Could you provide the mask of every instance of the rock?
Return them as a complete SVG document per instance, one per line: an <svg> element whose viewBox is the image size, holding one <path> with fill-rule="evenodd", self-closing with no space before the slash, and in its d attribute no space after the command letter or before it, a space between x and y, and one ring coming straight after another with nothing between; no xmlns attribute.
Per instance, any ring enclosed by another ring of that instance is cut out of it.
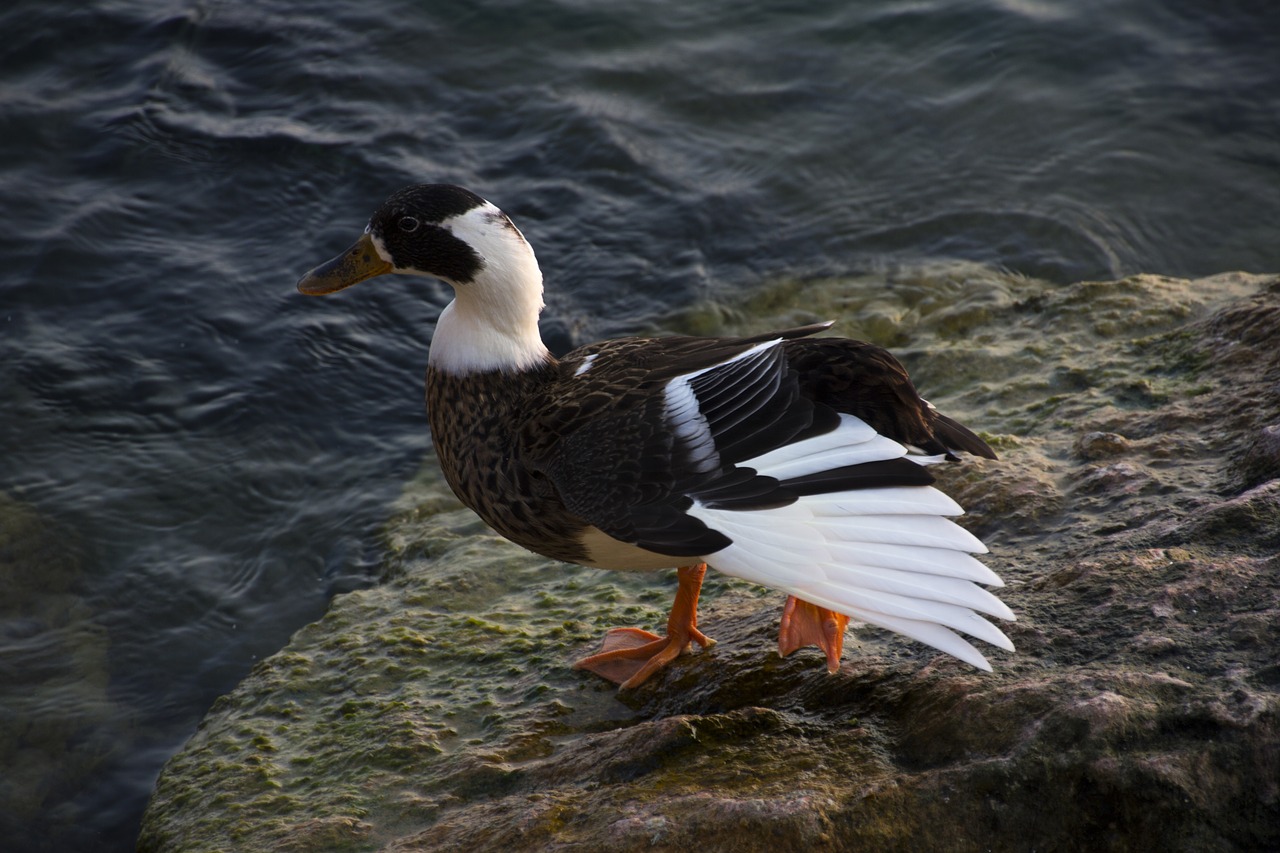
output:
<svg viewBox="0 0 1280 853"><path fill-rule="evenodd" d="M971 511L964 520L993 550L986 560L1008 583L1000 595L1020 616L1009 630L1019 651L994 655L991 675L869 626L851 625L844 664L830 677L812 648L780 660L773 650L781 597L735 581L709 578L700 625L720 643L683 659L637 691L625 695L567 667L611 625L662 623L672 584L669 577L609 574L551 564L498 540L452 502L428 465L388 527L386 580L377 588L349 593L221 700L161 776L145 819L139 850L564 850L673 851L1090 849L1255 850L1280 848L1280 487L1264 440L1280 417L1280 285L1263 277L1232 275L1189 283L1149 276L1061 288L965 268L873 282L785 283L748 306L775 321L803 322L829 302L854 315L867 304L871 325L893 336L926 395L961 420L987 429L1002 458L942 467L942 486Z"/></svg>
<svg viewBox="0 0 1280 853"><path fill-rule="evenodd" d="M1096 431L1085 434L1078 439L1075 446L1077 455L1084 459L1092 461L1123 455L1128 452L1131 443L1123 436L1113 433Z"/></svg>
<svg viewBox="0 0 1280 853"><path fill-rule="evenodd" d="M1247 485L1257 485L1280 477L1280 424L1271 424L1257 431L1255 440L1247 445L1237 466L1239 476Z"/></svg>

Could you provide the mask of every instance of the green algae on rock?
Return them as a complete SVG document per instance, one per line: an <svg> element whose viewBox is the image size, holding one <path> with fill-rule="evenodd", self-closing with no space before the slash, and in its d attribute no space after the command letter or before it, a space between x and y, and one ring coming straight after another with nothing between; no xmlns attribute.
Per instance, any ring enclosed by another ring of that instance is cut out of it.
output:
<svg viewBox="0 0 1280 853"><path fill-rule="evenodd" d="M1188 282L1148 276L1060 287L962 265L856 280L784 283L763 290L744 312L704 311L679 330L735 331L838 316L869 325L835 330L894 345L927 397L988 434L1003 458L940 467L943 484L970 512L961 522L983 535L1018 620L1010 631L1018 648L985 676L899 637L853 625L844 666L829 677L810 651L779 659L772 650L781 598L737 582L711 585L701 621L718 646L689 656L624 699L568 665L606 626L662 621L663 577L596 572L550 563L503 542L454 505L429 462L387 528L385 583L346 595L220 702L162 775L145 820L140 850L573 850L982 849L1269 849L1280 845L1280 556L1280 485L1266 439L1280 424L1280 281L1241 273Z"/></svg>

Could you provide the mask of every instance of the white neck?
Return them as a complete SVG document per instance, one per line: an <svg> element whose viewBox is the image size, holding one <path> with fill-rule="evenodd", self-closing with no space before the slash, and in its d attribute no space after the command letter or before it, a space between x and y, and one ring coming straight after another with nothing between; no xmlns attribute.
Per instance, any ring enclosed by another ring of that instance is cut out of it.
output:
<svg viewBox="0 0 1280 853"><path fill-rule="evenodd" d="M429 363L438 370L458 374L498 370L520 371L530 369L550 357L538 330L538 317L543 307L542 276L531 246L497 208L487 204L447 223L454 235L470 244L483 257L483 268L470 283L453 283L456 297L439 316L430 350Z"/></svg>

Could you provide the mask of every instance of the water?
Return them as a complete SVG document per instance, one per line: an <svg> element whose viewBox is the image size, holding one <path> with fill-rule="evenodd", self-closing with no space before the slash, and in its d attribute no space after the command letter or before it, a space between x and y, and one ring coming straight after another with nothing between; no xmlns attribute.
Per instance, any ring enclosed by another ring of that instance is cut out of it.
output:
<svg viewBox="0 0 1280 853"><path fill-rule="evenodd" d="M1187 2L726 2L350 2L318 10L300 1L17 0L0 12L0 514L7 526L0 543L0 827L9 850L130 850L153 778L215 698L323 610L330 595L373 581L386 509L428 444L419 386L434 315L447 297L435 283L382 281L321 301L294 295L297 275L347 245L380 198L409 181L458 181L507 209L536 247L550 286L545 329L554 348L652 326L696 300L732 302L736 290L781 275L848 274L936 256L973 259L1061 282L1147 271L1187 277L1233 269L1280 271L1280 12L1267 0L1206 5Z"/></svg>

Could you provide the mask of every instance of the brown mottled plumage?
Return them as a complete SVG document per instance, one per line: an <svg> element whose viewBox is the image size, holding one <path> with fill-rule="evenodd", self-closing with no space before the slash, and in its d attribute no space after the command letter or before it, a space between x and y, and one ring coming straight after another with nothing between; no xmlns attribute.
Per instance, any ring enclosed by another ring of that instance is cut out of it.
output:
<svg viewBox="0 0 1280 853"><path fill-rule="evenodd" d="M458 498L500 534L521 546L557 560L584 563L588 556L579 536L590 525L569 513L548 480L528 470L522 461L518 434L505 426L537 404L547 386L564 374L561 366L549 362L535 370L512 377L498 370L458 377L429 367L427 375L427 407L434 445L445 478Z"/></svg>

